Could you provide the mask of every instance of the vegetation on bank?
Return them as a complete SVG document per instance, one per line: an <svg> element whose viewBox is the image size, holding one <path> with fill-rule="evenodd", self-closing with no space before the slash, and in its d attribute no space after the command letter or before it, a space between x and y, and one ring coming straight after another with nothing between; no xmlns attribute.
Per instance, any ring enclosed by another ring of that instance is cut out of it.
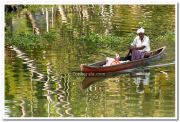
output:
<svg viewBox="0 0 180 122"><path fill-rule="evenodd" d="M93 44L91 45L98 47L96 48L101 48L112 49L116 51L119 51L117 50L121 49L121 51L127 50L127 49L132 42L136 35L135 33L131 33L126 36L127 37L122 37L110 35L95 34L91 34L88 36L83 36L78 39L77 38L78 42L85 42L86 45ZM164 34L165 35L160 35L154 38L149 37L151 38L150 39L152 47L159 48L156 46L161 46L166 45L167 47L169 43L175 44L175 34L175 33L170 31ZM150 36L149 34L148 36ZM174 43L172 43L173 41Z"/></svg>
<svg viewBox="0 0 180 122"><path fill-rule="evenodd" d="M49 33L44 33L40 35L30 34L29 33L25 34L14 34L10 36L11 35L6 35L5 38L6 41L5 42L6 45L15 45L19 47L26 48L43 48L47 42L48 43L50 40L51 42L56 40L58 35L53 32Z"/></svg>
<svg viewBox="0 0 180 122"><path fill-rule="evenodd" d="M82 44L87 47L91 48L92 47L110 49L115 51L119 51L117 50L121 49L121 51L127 50L127 49L129 45L133 40L133 39L136 35L135 33L131 33L126 36L127 37L122 37L110 35L97 34L93 33L87 36L83 36L75 39L76 43L78 43ZM48 33L44 33L40 35L30 34L18 34L11 36L5 36L6 40L6 45L15 45L19 47L30 48L39 48L44 46L44 44L49 42L56 41L58 37L58 33L56 32L52 32ZM160 35L155 38L150 38L152 47L157 47L157 45L159 46L165 43L172 42L172 41L175 42L175 33L173 32L168 32L164 35Z"/></svg>
<svg viewBox="0 0 180 122"><path fill-rule="evenodd" d="M126 37L122 37L110 35L97 34L93 33L88 36L83 36L77 39L78 42L83 42L87 45L88 45L92 44L91 45L96 47L98 48L102 48L111 49L116 51L117 50L126 48L126 50L129 45L129 42L130 44L132 40L135 35L136 34L132 33L128 34Z"/></svg>

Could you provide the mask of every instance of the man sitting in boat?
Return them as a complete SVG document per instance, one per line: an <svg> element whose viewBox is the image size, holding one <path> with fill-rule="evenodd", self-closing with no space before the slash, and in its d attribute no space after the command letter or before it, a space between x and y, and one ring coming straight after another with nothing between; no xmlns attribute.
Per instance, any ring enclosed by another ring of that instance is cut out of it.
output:
<svg viewBox="0 0 180 122"><path fill-rule="evenodd" d="M144 58L148 58L150 55L150 45L149 36L148 38L145 34L145 30L141 27L141 28L137 30L137 33L138 35L131 44L130 49L129 47L129 51L126 57L126 59L130 60L134 61L132 60L136 60Z"/></svg>

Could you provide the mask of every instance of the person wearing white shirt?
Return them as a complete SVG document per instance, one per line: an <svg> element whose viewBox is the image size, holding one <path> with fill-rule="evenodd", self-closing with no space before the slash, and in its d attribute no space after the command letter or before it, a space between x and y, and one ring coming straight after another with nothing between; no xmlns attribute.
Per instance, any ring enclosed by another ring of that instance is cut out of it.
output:
<svg viewBox="0 0 180 122"><path fill-rule="evenodd" d="M150 42L149 37L148 37L144 34L145 30L142 28L138 29L137 32L138 36L136 37L135 38L133 42L132 42L130 47L129 50L129 51L126 57L127 57L128 60L130 58L131 61L136 60L144 58L148 58L150 55Z"/></svg>

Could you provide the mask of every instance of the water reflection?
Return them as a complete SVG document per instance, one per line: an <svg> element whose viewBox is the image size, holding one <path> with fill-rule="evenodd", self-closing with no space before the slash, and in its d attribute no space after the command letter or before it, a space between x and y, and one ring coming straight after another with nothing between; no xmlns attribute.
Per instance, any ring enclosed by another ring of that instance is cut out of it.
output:
<svg viewBox="0 0 180 122"><path fill-rule="evenodd" d="M105 30L104 34L106 35L111 34L111 30L113 29L112 25L112 21L111 20L113 16L113 6L111 5L102 5L100 6L101 12L102 20Z"/></svg>
<svg viewBox="0 0 180 122"><path fill-rule="evenodd" d="M52 67L51 63L48 62L47 65L47 78L44 84L44 89L42 89L46 92L44 96L48 97L47 98L48 104L47 109L48 115L46 116L50 117L50 105L54 100L54 98L53 93L54 95L53 88L53 84L51 80L52 74Z"/></svg>
<svg viewBox="0 0 180 122"><path fill-rule="evenodd" d="M14 46L13 46L9 48L9 49L16 53L17 57L21 59L23 62L23 64L27 65L27 69L30 73L31 71L30 80L30 92L32 92L34 91L33 87L33 82L39 82L44 84L42 89L44 92L43 96L45 96L47 100L47 116L50 117L52 113L51 114L52 108L50 107L53 107L56 111L56 113L60 116L73 116L73 114L71 114L71 109L69 101L69 89L70 83L69 74L63 74L58 77L54 75L53 70L53 66L51 62L49 62L47 63L46 74L43 74L39 72L37 67L35 66L35 62L28 57L28 55L16 47ZM19 105L21 108L22 115L20 116L25 117L32 116L34 115L33 112L34 103L32 94L28 97L30 97L30 101L27 100L22 97L23 99L20 101ZM58 100L56 100L56 95L58 98ZM29 109L32 112L30 113L29 114ZM30 104L30 109L29 107Z"/></svg>
<svg viewBox="0 0 180 122"><path fill-rule="evenodd" d="M134 82L137 86L136 92L139 93L144 93L144 85L149 85L150 73L150 71L148 70L140 70L132 72L130 76L133 77Z"/></svg>
<svg viewBox="0 0 180 122"><path fill-rule="evenodd" d="M21 100L21 105L20 103L22 113L21 117L26 117L28 115L27 112L27 106L26 108L27 105L25 101L23 100Z"/></svg>
<svg viewBox="0 0 180 122"><path fill-rule="evenodd" d="M52 7L51 10L52 14L51 12L51 25L53 29L54 26L54 7Z"/></svg>
<svg viewBox="0 0 180 122"><path fill-rule="evenodd" d="M46 32L49 32L49 18L48 9L46 7L45 11L46 15L45 13L46 17Z"/></svg>
<svg viewBox="0 0 180 122"><path fill-rule="evenodd" d="M69 79L69 75L62 75L61 78L61 80L57 82L58 88L57 86L56 93L58 97L58 100L55 106L56 108L56 113L60 115L60 116L64 116L71 117L74 115L71 112L72 109L69 101L69 83L70 83Z"/></svg>
<svg viewBox="0 0 180 122"><path fill-rule="evenodd" d="M45 95L47 97L48 105L47 109L48 115L49 118L51 115L51 107L53 107L58 115L62 117L66 116L67 117L73 116L72 112L71 114L71 109L72 109L70 105L69 98L69 83L70 83L69 79L69 75L67 74L61 74L59 78L53 75L53 67L51 63L47 63L47 80L44 84L44 89L42 89L46 92ZM57 95L57 99L56 101L56 97Z"/></svg>
<svg viewBox="0 0 180 122"><path fill-rule="evenodd" d="M127 70L113 73L106 73L105 76L91 76L93 77L87 76L85 77L82 82L81 87L82 90L89 89L91 92L93 88L94 89L96 90L96 83L100 82L108 84L108 90L115 90L115 91L119 89L118 83L123 81L124 82L123 80L127 80L128 78L129 82L131 82L136 85L136 92L139 93L144 93L145 87L147 87L148 86L151 79L150 80L151 75L151 71L153 68L162 67L166 67L172 65L174 65L174 63L166 63L168 64L153 65L142 68L132 69ZM166 80L168 81L169 79L169 73L168 75L169 70L161 70L157 72L163 74ZM122 79L124 78L124 75L126 75L126 79ZM155 76L156 78L156 75Z"/></svg>
<svg viewBox="0 0 180 122"><path fill-rule="evenodd" d="M19 48L18 50L18 47L14 46L11 46L10 48L13 52L14 50L17 55L17 57L23 60L23 64L26 64L27 65L27 69L31 72L32 78L34 81L44 81L41 79L45 78L43 74L39 72L38 71L36 66L35 65L34 60L31 60L26 53L22 52Z"/></svg>
<svg viewBox="0 0 180 122"><path fill-rule="evenodd" d="M158 108L154 116L163 116L163 114L159 114L160 112L163 113L162 110L168 108L167 115L171 116L173 106L173 103L168 106L162 101L167 100L165 101L170 102L169 98L173 92L173 84L170 82L172 81L164 80L167 72L169 77L172 77L171 73L172 69L167 70L167 65L160 65L165 66L164 68L155 66L158 70L155 74L152 65L150 70L144 69L137 69L132 71L128 71L115 74L112 74L105 78L103 77L91 77L94 79L87 82L83 82L85 83L84 88L87 87L85 91L85 95L80 95L82 94L78 89L80 84L76 81L82 82L82 79L74 80L78 78L73 77L69 74L61 74L55 75L55 67L51 60L47 59L46 68L46 72L43 73L43 80L39 78L40 82L39 80L32 77L30 88L31 86L31 92L38 91L41 97L41 90L43 92L42 96L46 98L39 97L38 99L32 98L34 94L29 95L31 99L26 100L22 99L16 98L19 102L17 106L21 106L21 112L20 116L41 116L37 112L38 109L42 116L46 116L50 117L57 116L67 117L74 116L84 116L88 117L97 116L105 117L110 116L148 116L152 115L155 109L153 101L154 102L159 104L155 104ZM18 58L22 59L25 62L24 58L28 57L22 50L23 58L20 54ZM151 112L146 111L146 104L153 104L148 110ZM163 88L170 83L168 90L168 94L165 94L167 90ZM42 102L40 107L37 108L37 101ZM33 83L38 83L42 84L42 88ZM144 94L139 94L139 91L144 91ZM30 70L28 71L34 74L34 70ZM138 93L136 91L138 86L140 87ZM34 67L26 67L30 69ZM36 71L39 70L35 67ZM74 112L77 110L79 113ZM143 80L145 82L139 82ZM77 87L71 87L75 85ZM34 61L30 63L35 63ZM34 66L33 64L29 66ZM29 56L29 60L31 59ZM138 83L137 85L134 83ZM81 100L81 102L78 101Z"/></svg>
<svg viewBox="0 0 180 122"><path fill-rule="evenodd" d="M38 26L36 25L36 21L33 16L31 12L27 11L27 15L30 20L32 25L33 31L34 34L39 35L40 33Z"/></svg>
<svg viewBox="0 0 180 122"><path fill-rule="evenodd" d="M61 16L62 23L67 23L67 17L65 13L65 9L63 5L59 5L58 8L58 10Z"/></svg>
<svg viewBox="0 0 180 122"><path fill-rule="evenodd" d="M135 70L128 72L116 75L116 76L104 78L95 78L91 77L92 78L91 85L85 83L87 82L84 81L90 82L90 78L88 80L84 80L82 84L83 87L87 87L83 85L89 85L85 90L86 94L88 98L86 105L87 109L88 112L86 116L93 116L95 112L97 116L125 116L129 117L138 116L148 116L152 114L154 115L152 116L162 116L162 114L157 115L156 113L155 115L157 109L155 110L156 107L166 109L164 104L162 100L165 93L162 92L162 82L166 83L165 84L169 82L168 80L164 80L164 74L159 71L155 74L152 71L152 69L135 69ZM101 107L101 111L95 110L92 109L97 107L97 108ZM151 103L151 106L148 106L149 103ZM169 108L173 107L170 104ZM91 104L91 108L89 108L90 103ZM169 92L173 92L171 89ZM170 115L170 111L167 113ZM169 86L172 87L172 85Z"/></svg>
<svg viewBox="0 0 180 122"><path fill-rule="evenodd" d="M84 78L84 79L81 86L82 89L87 89L85 88L91 87L88 89L92 90L91 84L92 85L93 85L97 82L105 82L110 85L108 85L109 90L113 89L115 90L119 89L118 84L116 83L120 82L120 79L118 79L122 76L120 75L125 75L125 74L129 75L129 78L133 79L133 83L136 84L137 87L136 92L139 93L144 93L144 85L149 85L150 71L149 69L132 69L134 70L119 71L121 72L112 73L108 73L103 77L104 76L98 77L88 77L88 76Z"/></svg>

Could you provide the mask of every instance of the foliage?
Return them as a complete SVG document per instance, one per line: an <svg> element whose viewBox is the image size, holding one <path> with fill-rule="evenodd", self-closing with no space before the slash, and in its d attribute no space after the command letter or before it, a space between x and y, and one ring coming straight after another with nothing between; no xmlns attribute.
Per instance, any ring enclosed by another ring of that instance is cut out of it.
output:
<svg viewBox="0 0 180 122"><path fill-rule="evenodd" d="M128 34L126 37L121 37L110 35L104 35L92 33L88 36L83 36L76 40L80 41L78 42L83 42L87 45L92 45L97 47L98 48L104 48L108 49L108 48L113 50L115 51L119 50L123 51L127 50L128 47L135 37L136 35L133 33ZM157 49L158 47L157 43L160 44L162 45L161 46L164 46L163 44L165 44L165 42L173 42L171 41L175 42L175 36L174 32L168 31L170 32L166 32L164 35L160 35L156 38L151 38L150 36L151 45L153 45L153 47L155 46ZM168 46L167 44L166 46Z"/></svg>
<svg viewBox="0 0 180 122"><path fill-rule="evenodd" d="M167 31L165 34L157 36L156 38L151 38L151 47L156 48L158 48L162 46L167 46L169 48L174 48L175 46L175 33L171 31Z"/></svg>
<svg viewBox="0 0 180 122"><path fill-rule="evenodd" d="M56 30L52 29L49 33L45 32L46 33L42 33L42 35L41 35L44 40L52 42L52 41L56 41L58 39L59 35L59 34Z"/></svg>
<svg viewBox="0 0 180 122"><path fill-rule="evenodd" d="M154 40L156 41L161 40L168 41L166 42L171 41L175 42L175 33L170 31L168 33L167 31L164 35L160 35Z"/></svg>
<svg viewBox="0 0 180 122"><path fill-rule="evenodd" d="M94 46L98 47L96 48L101 48L112 49L116 51L121 49L123 52L123 50L127 50L127 48L129 45L129 43L131 43L133 39L133 38L135 35L136 34L132 33L125 37L121 37L110 35L109 35L93 34L95 33L88 35L90 36L85 36L81 37L78 39L76 40L81 41L88 45L91 44Z"/></svg>
<svg viewBox="0 0 180 122"><path fill-rule="evenodd" d="M45 46L44 43L45 45L45 43L50 41L50 42L54 41L58 38L58 34L53 31L49 33L43 33L42 35L28 34L15 34L11 36L9 35L5 36L6 40L6 45L15 45L19 47L30 48L41 48Z"/></svg>
<svg viewBox="0 0 180 122"><path fill-rule="evenodd" d="M17 35L9 36L5 36L6 40L6 45L18 45L20 47L32 48L36 48L40 46L41 46L42 39L41 36L36 35L32 34L15 34Z"/></svg>

